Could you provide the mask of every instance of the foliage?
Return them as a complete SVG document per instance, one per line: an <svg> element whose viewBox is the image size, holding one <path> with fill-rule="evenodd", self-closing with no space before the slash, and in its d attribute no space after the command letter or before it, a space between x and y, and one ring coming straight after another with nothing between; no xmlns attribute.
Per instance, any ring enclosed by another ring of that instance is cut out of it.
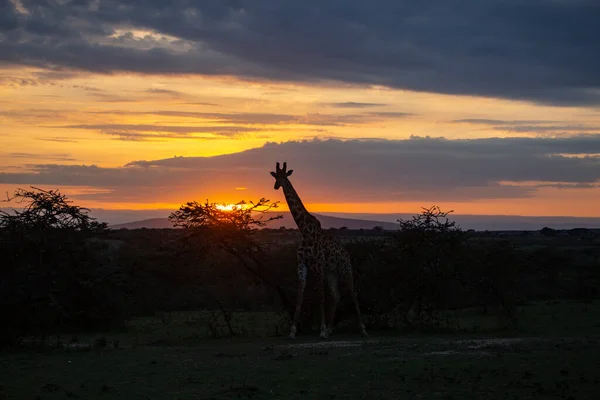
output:
<svg viewBox="0 0 600 400"><path fill-rule="evenodd" d="M11 231L11 233L18 233L20 229L24 229L29 233L36 232L44 232L50 229L57 229L69 231L96 232L102 231L107 228L107 223L100 223L88 215L89 209L73 205L68 201L66 196L55 190L43 190L32 186L32 190L17 189L13 196L7 198L4 202L13 202L24 205L23 211L13 210L13 214L0 210L0 229Z"/></svg>
<svg viewBox="0 0 600 400"><path fill-rule="evenodd" d="M558 233L558 231L554 229L547 227L545 227L540 230L541 235L548 236L552 237L557 235Z"/></svg>
<svg viewBox="0 0 600 400"><path fill-rule="evenodd" d="M18 190L6 201L16 201L25 207L12 213L4 211L0 213L0 251L5 255L0 273L0 311L4 328L0 334L0 346L13 344L30 335L37 336L43 340L48 334L58 332L62 326L84 328L96 328L118 318L120 306L118 298L122 292L117 289L120 277L114 265L105 262L100 248L105 245L88 240L94 236L101 235L106 230L106 224L100 223L88 215L89 210L73 205L59 191L31 188L34 190Z"/></svg>
<svg viewBox="0 0 600 400"><path fill-rule="evenodd" d="M466 240L466 235L448 217L448 213L435 206L429 208L423 208L423 212L409 220L399 220L400 226L399 230L387 236L387 240L381 244L380 259L372 260L363 278L364 283L368 288L368 300L372 315L379 319L374 322L378 325L400 324L410 328L423 328L449 323L443 311L449 309L453 298L451 290L453 281Z"/></svg>
<svg viewBox="0 0 600 400"><path fill-rule="evenodd" d="M206 202L202 204L195 201L185 203L180 209L169 216L170 221L176 226L185 228L186 232L185 242L205 257L211 257L221 260L224 255L233 257L240 267L252 276L259 282L266 285L277 292L284 307L292 313L293 305L279 283L265 272L265 262L268 257L264 250L264 245L258 236L258 228L263 227L269 222L282 218L282 215L268 216L269 211L278 207L278 202L272 203L267 199L262 198L257 202L246 202L242 200L232 207L223 204Z"/></svg>
<svg viewBox="0 0 600 400"><path fill-rule="evenodd" d="M187 230L190 238L195 238L195 245L200 244L203 250L221 250L240 257L255 254L261 250L261 245L255 234L258 228L266 225L270 221L282 218L282 215L272 216L266 216L270 210L278 207L278 202L273 203L262 197L257 203L241 201L231 207L223 204L206 202L202 204L195 201L189 202L183 205L169 216L169 220L177 227L181 227Z"/></svg>
<svg viewBox="0 0 600 400"><path fill-rule="evenodd" d="M214 203L189 202L170 215L171 222L184 229L110 230L89 216L87 209L73 205L59 191L19 190L9 199L21 202L23 210L0 213L0 250L4 255L0 271L0 345L7 346L31 336L41 342L51 334L62 331L108 329L131 315L169 314L177 310L205 310L215 317L204 328L219 327L214 335L244 334L252 330L229 316L241 311L293 313L296 290L296 250L300 237L297 230L264 228L268 222L282 217L267 213L278 206L263 198L257 203L241 202L232 207ZM449 218L449 214L434 206L408 220L400 220L400 229L394 233L375 227L369 230L332 229L327 232L346 244L352 257L361 307L371 330L378 328L403 328L425 330L456 329L458 310L467 308L515 326L517 306L536 300L581 299L590 302L600 297L600 252L594 232L582 232L576 236L532 234L507 238L493 232L464 232ZM349 296L342 292L342 301L336 314L339 322L354 321L355 311ZM317 313L315 303L303 308L308 313L302 318L309 323ZM308 303L318 299L309 275L309 285L305 298ZM278 324L276 332L284 334L285 328Z"/></svg>
<svg viewBox="0 0 600 400"><path fill-rule="evenodd" d="M456 329L456 322L452 310L480 305L486 313L489 307L499 307L512 319L519 292L517 276L522 272L519 268L518 255L513 247L500 244L482 244L472 237L472 233L465 232L447 217L452 212L445 212L436 206L423 209L422 213L408 220L400 220L399 231L386 235L385 241L364 246L362 250L353 244L350 248L368 254L360 265L363 272L360 284L372 323L375 327L402 326L406 328L423 330Z"/></svg>

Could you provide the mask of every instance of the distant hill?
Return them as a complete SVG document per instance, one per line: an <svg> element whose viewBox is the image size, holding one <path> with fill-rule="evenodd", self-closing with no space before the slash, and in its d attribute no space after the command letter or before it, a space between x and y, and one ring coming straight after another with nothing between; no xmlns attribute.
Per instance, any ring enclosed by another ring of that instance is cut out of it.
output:
<svg viewBox="0 0 600 400"><path fill-rule="evenodd" d="M167 218L150 218L152 219L147 219L133 222L110 225L109 226L110 229L139 229L144 228L153 229L174 228L174 227Z"/></svg>
<svg viewBox="0 0 600 400"><path fill-rule="evenodd" d="M549 227L555 229L572 229L577 228L596 229L600 229L600 218L596 217L545 216L492 215L480 215L458 214L453 213L449 215L449 219L457 223L463 230L473 229L477 231L502 231L519 230L536 231L545 227ZM403 213L391 214L387 214L363 213L359 214L345 213L331 213L331 215L337 216L343 218L347 217L365 219L372 219L376 218L383 221L395 221L400 218L405 219L411 219L414 214Z"/></svg>
<svg viewBox="0 0 600 400"><path fill-rule="evenodd" d="M399 227L398 223L370 220L350 218L337 217L313 213L319 220L324 229L346 227L349 229L371 229L376 226L381 226L385 229L390 230L395 230ZM111 229L132 229L149 228L151 229L174 228L167 218L151 218L142 220L125 223L110 225ZM283 218L269 223L267 227L276 229L281 227L290 228L297 228L293 218L289 212L281 212L275 214L282 214Z"/></svg>
<svg viewBox="0 0 600 400"><path fill-rule="evenodd" d="M464 230L473 229L477 231L538 231L544 227L561 230L578 228L595 229L600 229L600 217L542 216L494 215L478 215L456 214L450 214L450 219L454 221ZM125 210L91 209L91 215L103 222L107 222L112 229L125 228L129 229L148 228L173 228L166 217L172 210L159 209L145 210ZM385 230L398 228L397 219L410 219L418 212L412 213L377 214L373 213L348 213L328 212L327 215L315 214L325 228L346 226L350 229L370 229L377 225L383 226ZM283 226L287 228L294 228L295 224L289 212L282 212L284 219L270 223L269 227L276 228ZM0 210L12 212L8 207Z"/></svg>

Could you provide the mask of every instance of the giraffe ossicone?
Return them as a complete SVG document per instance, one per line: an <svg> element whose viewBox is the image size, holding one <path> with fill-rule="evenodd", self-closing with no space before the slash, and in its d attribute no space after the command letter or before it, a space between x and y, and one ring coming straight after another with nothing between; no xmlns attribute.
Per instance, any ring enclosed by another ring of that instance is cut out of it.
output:
<svg viewBox="0 0 600 400"><path fill-rule="evenodd" d="M325 234L318 219L308 212L289 179L292 174L293 170L287 170L287 163L283 162L283 168L277 161L275 172L269 173L275 178L274 189L283 188L285 199L296 224L302 235L302 240L297 252L298 288L295 311L289 337L294 339L296 335L307 278L309 272L313 273L318 287L321 322L320 337L327 338L332 332L335 312L340 299L340 285L347 287L351 294L354 304L360 332L364 337L368 337L362 318L353 279L352 265L349 254L341 244L333 238ZM325 287L331 295L327 319L325 314Z"/></svg>

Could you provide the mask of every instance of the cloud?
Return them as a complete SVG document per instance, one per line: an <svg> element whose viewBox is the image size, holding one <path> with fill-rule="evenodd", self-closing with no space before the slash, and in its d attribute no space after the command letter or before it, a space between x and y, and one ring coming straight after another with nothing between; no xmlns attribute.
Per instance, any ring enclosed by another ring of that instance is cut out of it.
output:
<svg viewBox="0 0 600 400"><path fill-rule="evenodd" d="M130 102L134 102L138 101L137 99L133 98L124 97L124 96L107 93L97 92L99 93L89 93L97 99L94 100L101 102L113 103Z"/></svg>
<svg viewBox="0 0 600 400"><path fill-rule="evenodd" d="M179 104L190 105L196 105L207 106L216 107L220 107L220 105L215 103L203 102L185 102Z"/></svg>
<svg viewBox="0 0 600 400"><path fill-rule="evenodd" d="M21 158L31 160L31 159L40 160L65 161L76 161L76 159L72 157L72 155L64 153L54 153L42 154L23 152L12 152L5 155L5 157L14 158Z"/></svg>
<svg viewBox="0 0 600 400"><path fill-rule="evenodd" d="M377 103L373 103L351 102L341 102L339 103L325 103L328 105L339 108L360 108L377 107L384 106L387 104Z"/></svg>
<svg viewBox="0 0 600 400"><path fill-rule="evenodd" d="M100 89L77 85L68 85L60 82L80 77L84 74L83 73L71 70L57 69L47 69L39 71L17 72L13 70L2 69L2 63L0 60L0 70L3 76L0 76L0 86L6 86L15 88L27 86L32 86L47 85L64 88L64 87L75 88L86 90L99 91ZM0 47L1 43L2 34L0 31Z"/></svg>
<svg viewBox="0 0 600 400"><path fill-rule="evenodd" d="M434 0L425 2L340 0L319 4L298 0L279 2L273 0L200 2L156 0L145 2L118 0L64 2L23 1L21 10L12 2L3 1L0 7L0 63L81 70L99 73L131 72L157 74L233 75L244 79L382 86L418 91L522 100L562 106L600 105L600 26L597 22L600 6L597 0L558 1L544 0Z"/></svg>
<svg viewBox="0 0 600 400"><path fill-rule="evenodd" d="M227 193L237 198L235 188L246 188L246 196L269 196L273 181L269 174L276 161L288 161L288 168L295 170L292 180L303 200L309 203L380 201L466 201L497 198L521 198L531 196L542 187L554 187L566 190L596 187L600 186L600 157L587 154L600 154L600 136L581 136L568 138L503 138L450 140L442 138L413 137L405 140L317 140L268 143L261 147L238 153L211 157L179 157L151 161L145 160L133 161L120 168L105 168L96 166L51 164L34 166L34 170L0 174L0 183L81 186L100 188L102 192L85 195L90 199L119 202L143 202L188 201L190 196L215 198Z"/></svg>
<svg viewBox="0 0 600 400"><path fill-rule="evenodd" d="M596 132L600 132L600 126L567 125L552 125L548 126L532 125L524 125L520 126L515 126L508 128L500 127L496 127L493 129L497 130L517 132L523 132L521 133L530 132L538 133L543 132L590 132L594 133Z"/></svg>
<svg viewBox="0 0 600 400"><path fill-rule="evenodd" d="M393 119L404 118L415 115L411 113L395 112L370 112L354 114L331 114L311 113L300 115L269 113L252 113L248 112L230 113L219 113L203 112L160 110L143 112L121 111L113 111L104 111L92 112L98 114L121 115L152 115L201 119L205 121L249 125L272 125L287 124L321 126L337 126L354 125L387 119Z"/></svg>
<svg viewBox="0 0 600 400"><path fill-rule="evenodd" d="M493 130L523 133L565 133L569 132L584 133L600 133L600 125L587 125L568 123L563 121L549 120L508 120L486 119L459 119L451 121L453 123L463 123L489 126Z"/></svg>
<svg viewBox="0 0 600 400"><path fill-rule="evenodd" d="M161 95L164 95L176 98L185 97L184 93L174 90L159 88L150 88L148 89L143 92L148 93L149 93Z"/></svg>
<svg viewBox="0 0 600 400"><path fill-rule="evenodd" d="M57 126L54 128L81 129L97 131L101 133L119 138L120 140L135 141L143 141L179 138L177 139L210 139L216 137L236 137L243 134L257 131L260 129L240 126L191 126L169 125L145 124L76 124L72 125ZM196 134L204 134L199 136Z"/></svg>
<svg viewBox="0 0 600 400"><path fill-rule="evenodd" d="M76 143L80 141L72 138L66 137L38 137L40 138L36 138L36 140L65 143Z"/></svg>
<svg viewBox="0 0 600 400"><path fill-rule="evenodd" d="M388 112L385 111L381 112L369 112L368 114L375 117L384 118L388 118L392 119L397 118L403 118L412 116L416 116L418 114L403 112L394 112L390 111Z"/></svg>
<svg viewBox="0 0 600 400"><path fill-rule="evenodd" d="M28 109L16 109L10 110L0 111L0 116L6 117L11 119L18 120L25 118L29 120L46 120L50 118L64 118L66 114L63 110L32 108Z"/></svg>
<svg viewBox="0 0 600 400"><path fill-rule="evenodd" d="M558 121L536 120L507 120L489 119L468 118L464 119L457 119L450 122L457 123L479 124L486 125L514 125L531 124L535 124L552 123Z"/></svg>

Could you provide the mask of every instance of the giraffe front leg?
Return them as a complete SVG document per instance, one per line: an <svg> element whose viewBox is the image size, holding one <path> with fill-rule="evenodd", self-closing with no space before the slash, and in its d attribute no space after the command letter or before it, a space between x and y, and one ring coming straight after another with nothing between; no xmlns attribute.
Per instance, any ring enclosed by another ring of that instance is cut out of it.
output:
<svg viewBox="0 0 600 400"><path fill-rule="evenodd" d="M368 338L369 336L366 331L365 326L363 322L359 304L358 300L358 296L355 286L354 288L353 276L351 271L351 267L348 267L347 272L344 277L352 298L355 308L358 326L361 334L364 338Z"/></svg>
<svg viewBox="0 0 600 400"><path fill-rule="evenodd" d="M289 339L295 339L297 331L297 326L299 322L301 315L301 308L303 300L304 290L305 289L308 271L308 267L303 259L299 259L298 268L298 289L294 317L290 331Z"/></svg>
<svg viewBox="0 0 600 400"><path fill-rule="evenodd" d="M327 280L327 287L328 287L331 299L330 298L330 303L328 319L328 326L327 330L329 336L332 334L335 317L335 314L337 306L341 297L340 295L337 276L329 273Z"/></svg>

